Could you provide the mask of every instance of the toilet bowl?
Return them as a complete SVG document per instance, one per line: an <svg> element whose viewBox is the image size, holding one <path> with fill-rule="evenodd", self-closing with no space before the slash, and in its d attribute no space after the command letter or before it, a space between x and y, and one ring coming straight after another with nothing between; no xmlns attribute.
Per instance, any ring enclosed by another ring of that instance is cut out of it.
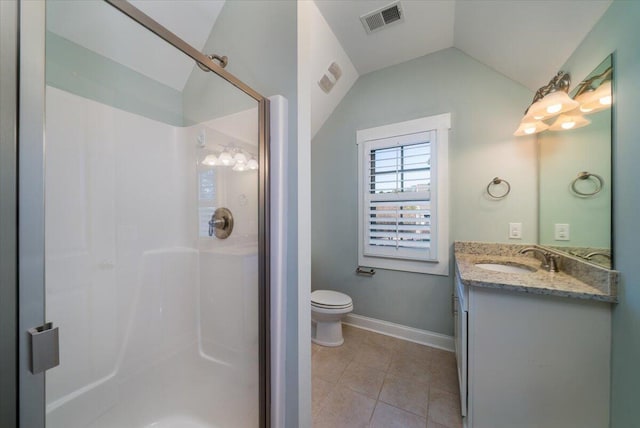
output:
<svg viewBox="0 0 640 428"><path fill-rule="evenodd" d="M353 303L351 298L346 294L330 290L315 290L311 294L312 341L318 345L334 347L342 345L344 341L342 333L341 319L349 313L353 311Z"/></svg>

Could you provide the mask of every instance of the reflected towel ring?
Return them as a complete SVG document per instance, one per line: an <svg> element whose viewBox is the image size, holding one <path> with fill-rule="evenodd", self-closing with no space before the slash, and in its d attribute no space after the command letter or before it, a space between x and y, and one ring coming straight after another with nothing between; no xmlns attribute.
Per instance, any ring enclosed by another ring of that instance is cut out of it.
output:
<svg viewBox="0 0 640 428"><path fill-rule="evenodd" d="M587 197L595 195L601 191L604 186L604 179L599 175L585 171L581 171L578 175L572 182L570 187L573 192L578 196L583 197ZM579 180L586 180L593 177L596 180L592 180L595 184L595 190L592 192L581 192L575 187Z"/></svg>
<svg viewBox="0 0 640 428"><path fill-rule="evenodd" d="M492 198L497 199L501 199L505 197L510 193L511 187L508 181L500 178L499 177L495 177L487 186L486 190L487 192ZM503 183L506 184L507 187L505 192L501 195L497 195L491 192L491 186L494 185L498 185Z"/></svg>

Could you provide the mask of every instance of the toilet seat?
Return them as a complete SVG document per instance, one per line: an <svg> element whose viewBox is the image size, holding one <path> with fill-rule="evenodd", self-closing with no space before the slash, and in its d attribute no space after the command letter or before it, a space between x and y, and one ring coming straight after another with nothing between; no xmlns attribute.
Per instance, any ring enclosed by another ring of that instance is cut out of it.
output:
<svg viewBox="0 0 640 428"><path fill-rule="evenodd" d="M353 306L352 299L348 295L336 291L328 290L316 290L311 293L311 304L313 307L327 309L345 309Z"/></svg>

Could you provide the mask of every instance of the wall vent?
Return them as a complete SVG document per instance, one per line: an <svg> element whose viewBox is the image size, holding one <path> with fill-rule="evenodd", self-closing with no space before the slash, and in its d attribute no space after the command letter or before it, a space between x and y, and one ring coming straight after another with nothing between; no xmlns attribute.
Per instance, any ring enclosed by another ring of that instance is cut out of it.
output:
<svg viewBox="0 0 640 428"><path fill-rule="evenodd" d="M404 21L404 15L399 1L396 2L361 16L360 19L367 33L371 33L385 28L393 23L398 23Z"/></svg>

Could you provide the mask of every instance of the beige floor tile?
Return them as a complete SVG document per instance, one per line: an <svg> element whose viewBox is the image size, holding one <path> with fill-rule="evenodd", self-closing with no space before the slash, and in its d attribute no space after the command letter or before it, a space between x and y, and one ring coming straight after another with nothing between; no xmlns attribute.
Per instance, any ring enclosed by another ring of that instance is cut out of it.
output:
<svg viewBox="0 0 640 428"><path fill-rule="evenodd" d="M347 387L355 391L363 394L370 398L377 399L381 389L384 380L385 374L383 371L360 364L356 362L351 362L347 367L339 381L339 385Z"/></svg>
<svg viewBox="0 0 640 428"><path fill-rule="evenodd" d="M434 349L432 357L431 362L432 367L444 368L445 369L451 369L455 370L457 366L456 367L455 353L441 350Z"/></svg>
<svg viewBox="0 0 640 428"><path fill-rule="evenodd" d="M393 351L382 346L364 342L360 345L353 360L364 365L384 371L388 369L393 353Z"/></svg>
<svg viewBox="0 0 640 428"><path fill-rule="evenodd" d="M433 387L430 390L428 413L429 420L449 428L458 428L462 427L462 419L460 411L460 405L459 396L437 388Z"/></svg>
<svg viewBox="0 0 640 428"><path fill-rule="evenodd" d="M431 381L431 386L454 394L459 394L459 386L457 370L456 366L451 367L445 366L434 366L432 365L430 369Z"/></svg>
<svg viewBox="0 0 640 428"><path fill-rule="evenodd" d="M312 354L313 356L316 352L320 351L323 347L317 344L313 343L312 344Z"/></svg>
<svg viewBox="0 0 640 428"><path fill-rule="evenodd" d="M365 340L367 331L359 328L350 326L342 323L342 327L343 337L346 342L362 342Z"/></svg>
<svg viewBox="0 0 640 428"><path fill-rule="evenodd" d="M429 361L433 360L437 354L438 350L435 348L407 341L403 341L403 343L397 348L397 352L402 355L411 358L418 359L422 361L428 360Z"/></svg>
<svg viewBox="0 0 640 428"><path fill-rule="evenodd" d="M322 350L312 355L312 376L317 377L332 383L337 383L345 369L348 365L351 359L335 353Z"/></svg>
<svg viewBox="0 0 640 428"><path fill-rule="evenodd" d="M379 402L376 406L370 427L373 428L424 428L426 424L426 419L416 415L381 402Z"/></svg>
<svg viewBox="0 0 640 428"><path fill-rule="evenodd" d="M314 416L320 411L328 396L331 391L336 387L335 384L329 382L315 376L312 380L312 413Z"/></svg>
<svg viewBox="0 0 640 428"><path fill-rule="evenodd" d="M430 419L428 419L427 422L427 428L447 428L447 427L436 422Z"/></svg>
<svg viewBox="0 0 640 428"><path fill-rule="evenodd" d="M319 414L314 416L313 421L313 428L368 428L369 426L368 422L363 422L355 423L352 421L336 415L324 413Z"/></svg>
<svg viewBox="0 0 640 428"><path fill-rule="evenodd" d="M338 386L329 394L323 407L319 413L320 419L332 420L336 423L350 423L344 426L367 426L369 422L375 406L376 400L369 398L346 387Z"/></svg>
<svg viewBox="0 0 640 428"><path fill-rule="evenodd" d="M429 389L428 383L421 382L410 379L402 378L387 374L379 398L379 400L392 405L396 407L426 418L427 413Z"/></svg>
<svg viewBox="0 0 640 428"><path fill-rule="evenodd" d="M389 368L388 373L394 376L426 383L430 381L431 376L430 369L430 361L423 358L417 358L399 353L395 353Z"/></svg>
<svg viewBox="0 0 640 428"><path fill-rule="evenodd" d="M380 346L393 351L397 349L406 341L390 336L380 334L372 332L366 332L364 342L367 343Z"/></svg>

